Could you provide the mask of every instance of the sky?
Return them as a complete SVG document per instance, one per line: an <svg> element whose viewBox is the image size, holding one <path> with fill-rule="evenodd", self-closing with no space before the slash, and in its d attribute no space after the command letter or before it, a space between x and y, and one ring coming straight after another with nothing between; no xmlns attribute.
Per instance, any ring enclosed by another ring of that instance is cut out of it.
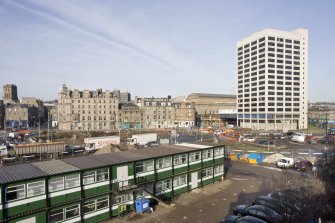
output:
<svg viewBox="0 0 335 223"><path fill-rule="evenodd" d="M309 30L309 102L335 102L334 92L335 76L333 65L335 61L335 1L331 0L210 0L56 0L0 0L0 85L17 84L19 97L34 97L46 100L56 100L64 82L70 89L93 90L100 88L111 90L118 89L122 92L129 91L132 96L147 97L187 96L192 93L236 94L237 84L236 42L264 28L270 28L291 31L297 28L304 28Z"/></svg>

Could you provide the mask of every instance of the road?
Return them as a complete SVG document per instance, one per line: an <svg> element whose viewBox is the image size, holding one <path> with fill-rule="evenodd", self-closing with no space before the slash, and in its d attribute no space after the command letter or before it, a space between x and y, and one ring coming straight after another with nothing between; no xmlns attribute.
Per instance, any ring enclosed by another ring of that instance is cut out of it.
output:
<svg viewBox="0 0 335 223"><path fill-rule="evenodd" d="M170 207L164 207L160 204L154 213L150 214L142 214L133 213L122 219L114 219L109 222L120 222L159 223L186 223L190 222L207 223L219 223L226 215L231 214L234 207L239 204L251 204L256 197L268 193L274 189L276 184L278 184L282 179L281 177L283 173L277 169L267 169L269 168L238 162L232 162L232 166L228 170L225 181L203 187L181 195L174 201L176 206Z"/></svg>

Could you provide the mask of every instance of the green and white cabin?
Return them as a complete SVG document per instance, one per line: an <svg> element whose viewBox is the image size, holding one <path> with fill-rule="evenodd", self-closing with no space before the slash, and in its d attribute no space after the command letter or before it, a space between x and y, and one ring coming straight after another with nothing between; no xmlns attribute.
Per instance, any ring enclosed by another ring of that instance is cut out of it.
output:
<svg viewBox="0 0 335 223"><path fill-rule="evenodd" d="M185 143L173 145L145 148L137 150L62 159L32 163L20 164L0 167L0 222L17 223L63 223L82 222L89 223L104 221L129 211L134 211L134 201L143 197L154 197L161 200L169 200L175 196L212 183L222 180L224 175L224 162L225 146L218 144L200 142L202 143Z"/></svg>

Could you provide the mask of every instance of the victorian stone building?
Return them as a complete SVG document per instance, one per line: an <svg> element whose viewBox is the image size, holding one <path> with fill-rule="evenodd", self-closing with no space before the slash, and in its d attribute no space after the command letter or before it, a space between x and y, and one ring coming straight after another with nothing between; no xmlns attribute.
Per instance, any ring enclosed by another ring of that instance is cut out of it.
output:
<svg viewBox="0 0 335 223"><path fill-rule="evenodd" d="M29 106L24 104L11 104L6 106L5 111L5 126L6 128L19 129L24 129L28 128L35 127L38 125L39 121L38 111L37 107L33 106Z"/></svg>
<svg viewBox="0 0 335 223"><path fill-rule="evenodd" d="M123 129L133 129L133 128L137 129L142 128L142 124L144 120L144 114L142 109L138 106L132 102L127 102L129 103L120 103L119 106L119 118L120 128Z"/></svg>
<svg viewBox="0 0 335 223"><path fill-rule="evenodd" d="M58 124L60 130L114 130L119 129L119 114L118 109L119 103L119 99L115 93L108 90L102 91L102 89L98 89L94 91L87 90L81 91L75 89L73 90L68 89L64 84L61 91L58 95Z"/></svg>
<svg viewBox="0 0 335 223"><path fill-rule="evenodd" d="M174 123L175 119L175 109L170 96L169 96L165 98L135 98L135 101L138 106L143 110L144 117L143 118L142 127L145 128L170 128L175 127Z"/></svg>
<svg viewBox="0 0 335 223"><path fill-rule="evenodd" d="M196 115L195 107L195 103L193 102L180 101L178 102L174 102L175 114L175 120L174 122L175 126L183 128L187 128L194 127L195 125L195 113Z"/></svg>

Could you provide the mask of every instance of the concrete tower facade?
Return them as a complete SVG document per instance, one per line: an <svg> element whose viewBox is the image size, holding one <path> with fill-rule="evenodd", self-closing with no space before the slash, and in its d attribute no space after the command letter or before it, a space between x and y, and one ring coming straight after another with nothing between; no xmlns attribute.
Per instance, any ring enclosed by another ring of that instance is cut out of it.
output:
<svg viewBox="0 0 335 223"><path fill-rule="evenodd" d="M300 129L307 129L308 91L308 31L305 29L297 29L290 32L272 29L264 29L242 40L237 43L237 95L238 117L238 124L240 127L249 128L256 130L262 129L267 130L280 130L284 131Z"/></svg>

